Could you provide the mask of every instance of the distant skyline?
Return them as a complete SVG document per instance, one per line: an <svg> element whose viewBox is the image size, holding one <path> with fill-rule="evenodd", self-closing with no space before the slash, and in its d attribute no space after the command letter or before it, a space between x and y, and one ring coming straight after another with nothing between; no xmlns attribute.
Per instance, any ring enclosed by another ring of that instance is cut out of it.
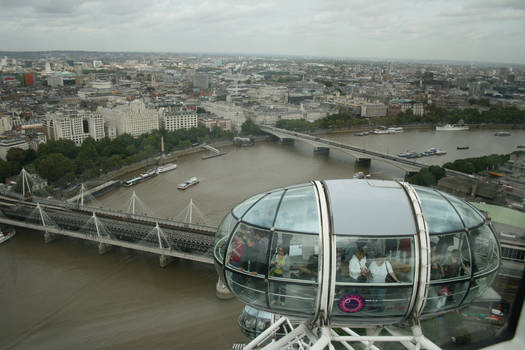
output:
<svg viewBox="0 0 525 350"><path fill-rule="evenodd" d="M401 2L386 0L311 0L269 1L243 0L188 1L152 0L0 0L0 51L43 51L54 50L196 52L362 58L368 57L382 59L514 63L525 64L525 0L408 0Z"/></svg>

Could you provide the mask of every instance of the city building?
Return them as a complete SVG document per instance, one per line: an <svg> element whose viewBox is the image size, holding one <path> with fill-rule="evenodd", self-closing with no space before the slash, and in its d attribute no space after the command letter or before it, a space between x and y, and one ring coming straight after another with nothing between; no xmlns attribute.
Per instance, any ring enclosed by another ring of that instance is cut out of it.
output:
<svg viewBox="0 0 525 350"><path fill-rule="evenodd" d="M7 160L7 154L10 148L19 148L25 150L29 149L29 145L24 138L11 138L9 139L1 139L0 142L0 159L5 160Z"/></svg>
<svg viewBox="0 0 525 350"><path fill-rule="evenodd" d="M116 131L116 137L126 133L135 137L140 135L146 133L159 129L159 119L161 113L159 110L148 108L142 100L136 100L127 104L121 105L111 109L107 108L99 108L98 110L103 116L106 128L114 127Z"/></svg>
<svg viewBox="0 0 525 350"><path fill-rule="evenodd" d="M0 117L0 133L4 133L4 132L12 130L13 125L12 120L11 118L7 116L2 116L4 117Z"/></svg>
<svg viewBox="0 0 525 350"><path fill-rule="evenodd" d="M168 131L172 131L180 129L189 129L198 126L198 117L196 112L182 107L169 107L164 109L160 115L160 126Z"/></svg>
<svg viewBox="0 0 525 350"><path fill-rule="evenodd" d="M93 113L81 111L65 111L47 114L45 122L47 128L48 138L54 140L65 139L73 141L77 145L81 145L86 138L91 137L96 141L97 141L105 137L104 126L104 121L102 117L99 113Z"/></svg>
<svg viewBox="0 0 525 350"><path fill-rule="evenodd" d="M209 85L209 78L207 73L197 72L195 72L193 79L193 87L196 88L204 89L208 89Z"/></svg>
<svg viewBox="0 0 525 350"><path fill-rule="evenodd" d="M382 117L386 116L387 112L387 106L381 103L366 103L361 106L361 116L366 118L377 117Z"/></svg>
<svg viewBox="0 0 525 350"><path fill-rule="evenodd" d="M218 127L225 130L230 131L232 130L232 123L231 119L219 118L210 118L203 117L199 118L199 124L204 126L210 130L210 131L214 129L216 127Z"/></svg>

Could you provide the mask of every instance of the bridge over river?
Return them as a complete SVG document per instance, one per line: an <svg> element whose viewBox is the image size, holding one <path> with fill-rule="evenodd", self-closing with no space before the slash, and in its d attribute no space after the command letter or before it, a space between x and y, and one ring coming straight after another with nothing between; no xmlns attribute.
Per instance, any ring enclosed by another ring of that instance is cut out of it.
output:
<svg viewBox="0 0 525 350"><path fill-rule="evenodd" d="M299 140L307 143L313 146L314 150L327 153L330 148L338 149L354 157L361 162L369 162L372 160L378 160L390 164L408 172L418 171L428 166L428 165L404 158L388 154L370 150L343 143L306 134L268 126L262 126L261 129L266 132L277 137L284 142L294 140ZM469 177L468 174L446 169L447 175L452 175L465 177Z"/></svg>
<svg viewBox="0 0 525 350"><path fill-rule="evenodd" d="M178 222L170 220L88 206L83 203L76 204L58 200L41 198L33 196L24 199L20 194L5 192L0 198L0 223L41 231L45 232L46 242L50 242L60 235L83 239L98 243L99 253L103 254L113 246L118 246L152 253L160 255L160 265L165 266L173 257L213 264L212 254L214 242L215 227Z"/></svg>

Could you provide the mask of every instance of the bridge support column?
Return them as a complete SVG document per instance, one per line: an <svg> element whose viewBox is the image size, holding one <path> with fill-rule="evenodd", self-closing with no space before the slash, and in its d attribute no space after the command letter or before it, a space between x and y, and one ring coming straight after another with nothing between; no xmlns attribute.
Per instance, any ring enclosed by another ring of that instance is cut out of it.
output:
<svg viewBox="0 0 525 350"><path fill-rule="evenodd" d="M45 230L44 237L44 242L47 244L52 242L56 240L59 236L56 234L46 231Z"/></svg>
<svg viewBox="0 0 525 350"><path fill-rule="evenodd" d="M329 147L315 147L313 151L315 153L313 154L322 155L328 155L330 150Z"/></svg>
<svg viewBox="0 0 525 350"><path fill-rule="evenodd" d="M371 159L369 158L357 158L356 160L356 164L364 166L370 166L371 162Z"/></svg>
<svg viewBox="0 0 525 350"><path fill-rule="evenodd" d="M292 138L282 138L281 140L280 138L280 143L286 145L293 145L295 140Z"/></svg>
<svg viewBox="0 0 525 350"><path fill-rule="evenodd" d="M105 254L111 250L112 250L113 246L109 244L105 243L99 243L98 248L98 252L100 255L104 255Z"/></svg>
<svg viewBox="0 0 525 350"><path fill-rule="evenodd" d="M161 268L164 268L170 263L174 260L174 257L165 255L160 255L159 258L159 264Z"/></svg>
<svg viewBox="0 0 525 350"><path fill-rule="evenodd" d="M216 295L218 299L224 300L228 300L234 298L234 296L231 292L222 281L220 278L219 279L216 285Z"/></svg>

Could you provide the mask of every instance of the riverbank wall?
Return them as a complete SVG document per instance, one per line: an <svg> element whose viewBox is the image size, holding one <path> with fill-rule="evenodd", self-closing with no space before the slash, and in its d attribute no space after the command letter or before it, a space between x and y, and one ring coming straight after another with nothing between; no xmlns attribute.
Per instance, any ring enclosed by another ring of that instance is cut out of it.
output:
<svg viewBox="0 0 525 350"><path fill-rule="evenodd" d="M128 174L149 168L155 167L159 165L161 161L161 156L157 154L157 156L149 158L124 166L120 168L100 175L96 180L103 182L115 179L119 179ZM207 151L200 146L197 146L189 148L175 151L166 154L163 161L166 163L175 162L181 157L188 155ZM221 140L210 144L212 147L217 148L233 146L232 140ZM255 143L268 140L269 136L258 136L254 138Z"/></svg>

